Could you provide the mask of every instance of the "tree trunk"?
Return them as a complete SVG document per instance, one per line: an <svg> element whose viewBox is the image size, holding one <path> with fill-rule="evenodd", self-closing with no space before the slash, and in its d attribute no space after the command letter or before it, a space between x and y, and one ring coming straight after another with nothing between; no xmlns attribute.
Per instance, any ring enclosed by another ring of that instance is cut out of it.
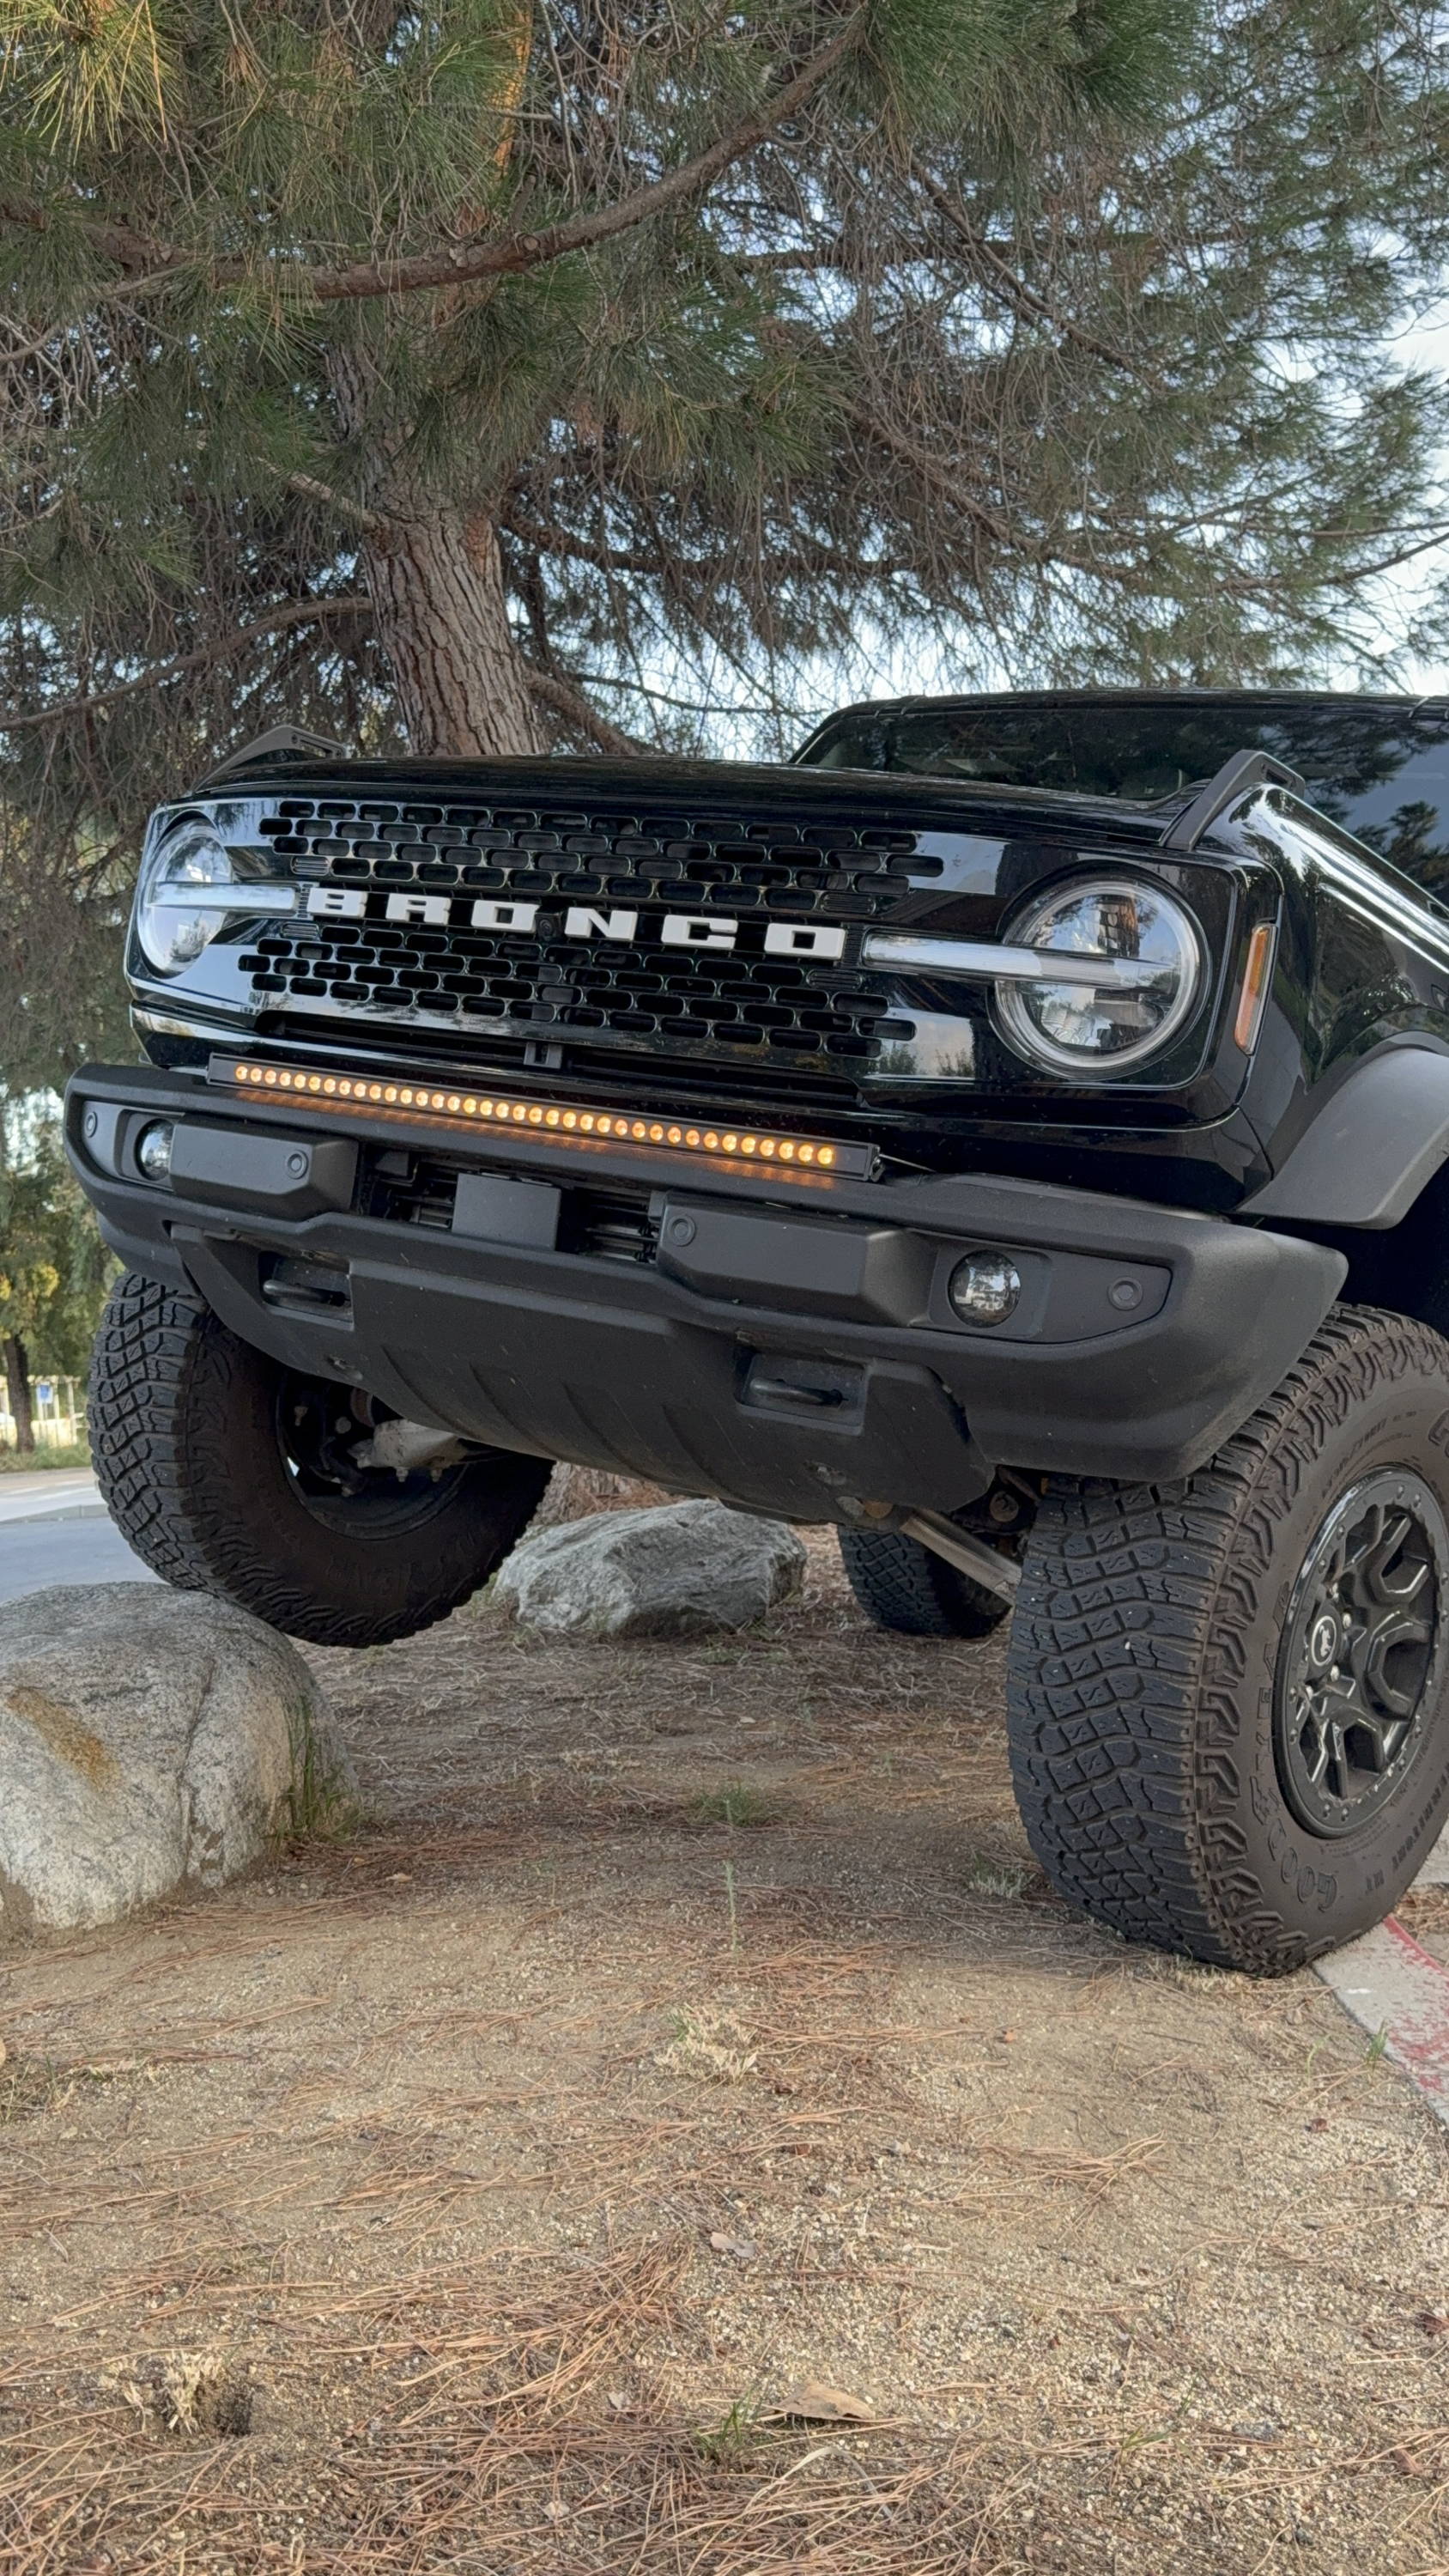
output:
<svg viewBox="0 0 1449 2576"><path fill-rule="evenodd" d="M525 673L511 635L496 534L490 522L448 511L414 514L389 516L385 538L365 541L363 556L377 634L390 663L411 747L416 753L483 757L537 752L541 742Z"/></svg>
<svg viewBox="0 0 1449 2576"><path fill-rule="evenodd" d="M340 428L361 456L366 499L361 558L373 608L375 633L390 664L411 748L419 755L490 757L537 752L542 746L527 674L512 637L496 532L488 518L453 505L429 490L407 454L407 429L392 416L388 385L361 350L334 349L327 363Z"/></svg>
<svg viewBox="0 0 1449 2576"><path fill-rule="evenodd" d="M28 1357L24 1343L18 1336L10 1335L2 1340L9 1409L15 1425L17 1451L27 1454L33 1453L36 1446L33 1424Z"/></svg>

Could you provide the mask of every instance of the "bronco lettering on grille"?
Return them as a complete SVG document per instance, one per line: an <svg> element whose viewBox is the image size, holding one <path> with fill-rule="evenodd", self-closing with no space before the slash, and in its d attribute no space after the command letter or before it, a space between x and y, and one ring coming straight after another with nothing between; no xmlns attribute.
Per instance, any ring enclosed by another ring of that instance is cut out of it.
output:
<svg viewBox="0 0 1449 2576"><path fill-rule="evenodd" d="M532 934L543 910L537 902L460 898L414 890L386 892L319 882L308 889L307 911L320 920L361 920L372 917L396 923ZM714 951L735 949L741 923L733 916L670 912L662 915L657 929L642 934L666 948ZM812 923L771 922L763 928L763 953L806 960L837 961L844 955L846 933L844 927ZM641 937L636 909L569 906L564 915L561 934L568 940L634 943Z"/></svg>

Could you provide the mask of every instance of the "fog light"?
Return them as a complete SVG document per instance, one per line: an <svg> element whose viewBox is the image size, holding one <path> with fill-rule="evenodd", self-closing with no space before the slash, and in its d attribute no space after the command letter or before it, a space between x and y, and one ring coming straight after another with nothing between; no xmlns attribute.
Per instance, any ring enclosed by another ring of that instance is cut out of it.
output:
<svg viewBox="0 0 1449 2576"><path fill-rule="evenodd" d="M951 1275L948 1287L949 1302L964 1321L980 1325L997 1325L1010 1317L1018 1303L1023 1285L1017 1266L1006 1256L994 1253L978 1253L962 1261Z"/></svg>
<svg viewBox="0 0 1449 2576"><path fill-rule="evenodd" d="M174 1130L169 1122L156 1122L147 1126L139 1137L135 1151L138 1168L148 1180L160 1184L168 1182L170 1175Z"/></svg>

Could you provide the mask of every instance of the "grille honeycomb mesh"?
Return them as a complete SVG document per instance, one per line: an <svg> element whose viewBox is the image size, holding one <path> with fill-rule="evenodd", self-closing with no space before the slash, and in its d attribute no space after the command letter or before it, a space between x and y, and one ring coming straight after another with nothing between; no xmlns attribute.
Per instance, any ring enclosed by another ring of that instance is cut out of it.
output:
<svg viewBox="0 0 1449 2576"><path fill-rule="evenodd" d="M740 1054L803 1065L812 1057L842 1073L893 1031L879 979L847 968L769 955L664 950L654 941L594 943L564 938L566 906L626 902L643 911L729 913L742 921L869 923L889 913L907 886L940 866L919 854L913 831L815 820L799 824L694 810L669 815L301 796L284 799L259 828L296 876L351 887L533 901L543 906L535 936L507 935L464 927L332 920L264 936L242 964L276 1010L430 1018L436 1026L487 1023L528 1037L632 1046L672 1054Z"/></svg>

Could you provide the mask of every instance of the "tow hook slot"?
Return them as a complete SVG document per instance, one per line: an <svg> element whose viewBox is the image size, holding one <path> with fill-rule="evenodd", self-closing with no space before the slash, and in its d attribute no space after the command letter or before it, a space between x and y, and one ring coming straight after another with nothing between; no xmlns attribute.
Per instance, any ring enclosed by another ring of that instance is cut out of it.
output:
<svg viewBox="0 0 1449 2576"><path fill-rule="evenodd" d="M857 1429L864 1419L866 1373L864 1365L785 1353L756 1351L749 1357L739 1401L749 1409L788 1418L807 1419L837 1429Z"/></svg>
<svg viewBox="0 0 1449 2576"><path fill-rule="evenodd" d="M349 1272L341 1265L266 1252L261 1257L259 1282L263 1299L271 1306L285 1311L326 1314L351 1320L351 1286Z"/></svg>

